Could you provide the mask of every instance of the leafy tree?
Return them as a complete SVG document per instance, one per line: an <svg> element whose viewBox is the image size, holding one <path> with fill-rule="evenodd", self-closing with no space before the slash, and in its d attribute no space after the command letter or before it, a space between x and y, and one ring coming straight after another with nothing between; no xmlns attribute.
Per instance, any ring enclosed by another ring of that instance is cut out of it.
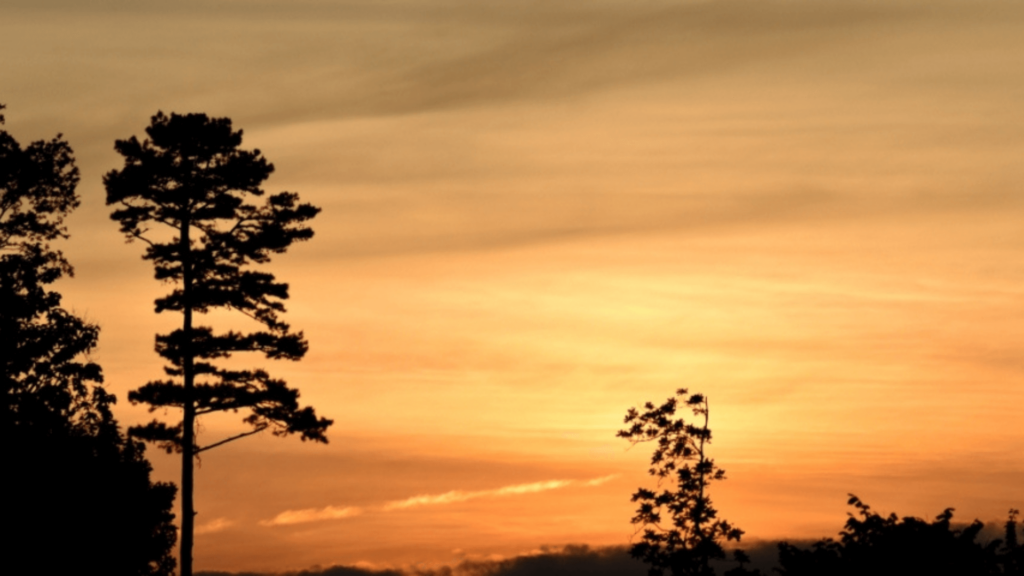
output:
<svg viewBox="0 0 1024 576"><path fill-rule="evenodd" d="M5 472L2 516L8 527L2 543L5 568L16 573L98 573L120 575L170 575L175 565L170 553L176 537L171 511L175 490L173 484L150 483L150 467L141 444L122 435L110 410L116 399L101 388L102 374L98 365L88 360L88 354L95 346L99 329L60 307L61 296L47 286L74 271L61 252L49 246L52 240L68 237L63 218L80 203L75 190L79 178L70 146L60 138L35 142L24 148L7 132L0 129L0 386L3 392L2 431Z"/></svg>
<svg viewBox="0 0 1024 576"><path fill-rule="evenodd" d="M975 541L985 525L976 520L966 527L956 528L952 523L953 509L947 508L931 522L913 517L881 516L855 496L850 495L849 504L856 508L857 514L850 514L838 541L828 538L814 543L810 548L802 549L785 542L779 544L779 572L784 576L806 576L829 575L842 576L867 575L890 576L910 574L955 574L965 576L1005 574L1020 575L1020 555L1016 531L1016 511L1012 510L1006 526L1006 540L986 543Z"/></svg>
<svg viewBox="0 0 1024 576"><path fill-rule="evenodd" d="M720 519L708 493L711 482L725 479L725 471L717 466L706 452L712 437L709 427L709 407L707 398L700 394L688 395L687 389L680 389L661 406L646 402L642 412L634 408L629 408L624 421L628 427L616 434L635 445L644 442L654 442L656 446L648 473L658 479L658 490L639 488L632 497L632 502L639 502L639 507L632 521L643 529L641 540L633 544L630 550L632 556L648 564L650 576L660 576L668 569L673 576L711 576L715 573L710 561L725 559L722 541L740 540L743 531ZM735 558L741 565L732 574L757 573L746 571L742 564L749 561L743 551L736 551ZM684 406L690 409L700 424L689 423L676 412ZM675 481L673 489L661 488L661 483L667 480Z"/></svg>
<svg viewBox="0 0 1024 576"><path fill-rule="evenodd" d="M116 142L115 149L125 158L124 168L104 175L108 205L118 206L112 215L129 241L137 239L147 244L144 259L153 261L156 279L174 283L170 293L156 300L156 312L172 311L182 314L181 328L156 337L156 350L168 363L165 379L151 381L129 395L131 402L149 404L151 409L182 408L182 420L172 425L155 420L131 433L182 455L182 518L181 575L190 576L193 539L193 463L199 453L269 428L276 435L299 434L303 440L326 442L325 431L333 421L317 417L311 407L299 408L297 391L262 370L225 368L214 363L240 352L258 352L271 359L300 360L308 349L302 332L294 333L280 318L288 292L287 284L276 282L273 275L254 268L269 261L272 253L283 253L293 242L310 239L314 232L304 224L319 212L319 208L299 202L298 195L287 191L270 195L259 205L250 202L265 193L260 186L274 169L257 150L241 150L242 131L234 131L229 118L209 118L205 114L165 115L161 112L152 117L143 142L134 137ZM201 447L196 441L196 417L216 412L245 410L249 430ZM235 310L253 319L261 328L251 333L215 332L211 327L194 325L194 316L217 308Z"/></svg>

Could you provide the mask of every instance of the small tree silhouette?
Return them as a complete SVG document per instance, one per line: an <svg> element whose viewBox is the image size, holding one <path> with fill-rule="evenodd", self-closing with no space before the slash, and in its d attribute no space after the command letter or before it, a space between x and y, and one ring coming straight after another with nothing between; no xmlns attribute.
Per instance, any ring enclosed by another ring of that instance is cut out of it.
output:
<svg viewBox="0 0 1024 576"><path fill-rule="evenodd" d="M272 253L283 253L293 242L310 239L314 232L304 224L320 211L315 206L299 203L297 194L288 192L269 195L260 206L248 202L265 192L259 187L274 169L257 150L241 150L242 131L234 131L229 118L209 118L204 114L155 114L146 130L148 138L141 142L134 137L116 142L115 148L125 159L124 168L106 173L107 203L119 206L112 214L129 241L138 239L148 244L144 258L153 261L157 279L174 283L173 291L156 301L156 312L171 311L182 313L182 328L156 338L156 351L170 363L164 370L170 379L151 381L129 395L132 403L148 403L152 410L170 407L183 409L183 419L174 426L155 420L131 433L182 454L182 509L181 576L191 576L194 519L193 492L193 463L199 453L270 428L275 435L299 434L303 440L326 442L325 431L333 421L317 417L311 407L299 408L297 391L259 369L241 370L219 367L213 362L239 352L258 352L271 359L301 360L308 348L302 332L295 333L278 317L288 296L288 284L276 282L273 275L252 268L268 262ZM247 410L244 421L251 429L202 447L196 441L196 418L208 413ZM236 310L253 319L261 328L251 333L215 332L211 327L194 325L194 316L218 308Z"/></svg>
<svg viewBox="0 0 1024 576"><path fill-rule="evenodd" d="M63 218L78 205L78 175L71 148L59 137L22 147L5 131L0 129L0 389L4 398L0 419L4 464L3 521L8 527L3 546L3 566L14 573L63 574L172 575L175 561L170 555L176 536L171 509L175 492L174 485L150 482L150 466L144 457L144 445L122 436L110 408L116 399L103 390L101 368L87 357L96 344L99 329L60 307L61 296L47 286L74 271L61 252L50 247L50 241L68 237Z"/></svg>
<svg viewBox="0 0 1024 576"><path fill-rule="evenodd" d="M640 541L633 544L630 551L632 556L649 564L649 576L660 576L668 569L673 576L711 576L715 573L710 560L725 559L722 540L740 540L743 531L720 519L708 493L711 482L725 479L725 473L706 453L712 437L709 427L709 406L707 398L700 394L688 395L687 389L680 389L659 407L648 401L641 412L635 408L629 408L624 420L628 427L616 434L634 444L653 441L656 445L648 473L658 479L659 491L640 487L632 497L632 501L641 503L632 521L643 529L643 534ZM677 412L682 406L688 407L701 422L697 425L685 421ZM661 483L667 479L674 479L674 489L661 489ZM744 553L737 551L736 558L741 564L749 560ZM734 574L746 573L742 565Z"/></svg>

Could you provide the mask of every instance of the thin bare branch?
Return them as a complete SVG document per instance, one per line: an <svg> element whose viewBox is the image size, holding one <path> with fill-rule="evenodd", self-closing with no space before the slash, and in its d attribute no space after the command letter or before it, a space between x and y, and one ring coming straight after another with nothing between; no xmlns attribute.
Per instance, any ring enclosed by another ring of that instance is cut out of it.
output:
<svg viewBox="0 0 1024 576"><path fill-rule="evenodd" d="M242 438L256 434L264 430L269 426L263 425L256 429L230 437L204 447L196 449L193 453L195 455L205 451L228 443Z"/></svg>

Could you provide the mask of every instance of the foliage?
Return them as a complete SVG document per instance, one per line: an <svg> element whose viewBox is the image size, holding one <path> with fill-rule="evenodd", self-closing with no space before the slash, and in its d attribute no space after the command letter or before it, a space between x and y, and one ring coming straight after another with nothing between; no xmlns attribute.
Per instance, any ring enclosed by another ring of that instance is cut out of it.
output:
<svg viewBox="0 0 1024 576"><path fill-rule="evenodd" d="M250 201L265 194L260 187L274 169L257 150L241 150L242 132L233 130L231 120L198 114L157 114L152 119L143 142L134 137L116 142L115 149L125 158L124 168L106 173L107 204L117 206L112 215L129 241L137 239L148 244L143 258L153 262L157 279L174 284L169 294L156 300L156 310L182 313L182 328L157 336L155 349L168 363L165 379L151 381L129 395L131 402L148 404L153 411L170 407L183 409L182 421L172 425L155 420L131 433L182 454L182 574L189 574L192 539L192 470L194 457L203 451L269 428L276 435L299 434L303 440L326 442L325 432L332 421L317 417L312 408L299 408L297 391L260 369L235 369L216 364L239 352L258 352L271 359L301 360L308 348L305 339L280 319L289 287L258 267L269 262L271 254L284 252L293 242L310 239L314 232L305 225L320 209L300 202L297 194L289 192L268 195L260 205ZM246 432L200 447L195 439L195 418L208 413L245 410ZM216 332L209 326L193 326L193 316L219 308L240 311L261 327L254 332Z"/></svg>
<svg viewBox="0 0 1024 576"><path fill-rule="evenodd" d="M709 562L725 558L722 541L739 541L743 531L720 519L708 493L711 482L725 479L725 473L706 453L712 438L709 422L709 405L706 397L700 394L688 395L687 389L680 389L659 407L650 402L645 403L643 412L630 407L624 420L628 427L616 434L632 443L654 442L656 446L648 473L658 479L658 490L639 488L631 498L640 504L632 521L643 528L641 540L633 544L630 551L632 556L648 564L650 576L661 576L667 569L675 576L709 576L715 573ZM689 423L677 413L685 405L702 424ZM661 484L668 479L674 481L673 489L661 488ZM735 558L743 563L748 560L740 551ZM732 574L747 573L742 566Z"/></svg>
<svg viewBox="0 0 1024 576"><path fill-rule="evenodd" d="M33 573L80 572L114 574L172 574L175 562L170 555L176 536L170 511L175 491L174 485L150 482L150 466L144 457L143 445L122 436L110 408L116 399L102 388L102 370L86 356L96 345L98 329L60 307L62 297L47 286L74 271L61 252L50 247L50 241L68 236L63 218L80 203L75 191L79 176L70 146L59 137L33 143L23 149L8 132L0 130L0 337L0 382L3 392L2 428L5 459L4 521L14 529L5 536L5 565Z"/></svg>
<svg viewBox="0 0 1024 576"><path fill-rule="evenodd" d="M1011 508L1008 513L1008 518L1004 525L1004 538L1001 543L998 561L1002 568L1003 574L1020 576L1024 576L1024 546L1018 536L1018 524L1017 517L1020 513L1018 509Z"/></svg>
<svg viewBox="0 0 1024 576"><path fill-rule="evenodd" d="M1017 540L1016 510L1011 510L1006 527L1006 539L984 543L975 541L985 525L976 520L966 527L956 528L952 525L953 509L947 508L931 522L913 517L898 518L896 514L881 516L855 496L850 495L849 504L856 508L857 514L850 514L838 541L827 537L805 550L784 542L779 545L779 572L784 576L810 576L821 575L852 576L856 575L955 574L963 576L1005 574L1021 575L1021 549Z"/></svg>
<svg viewBox="0 0 1024 576"><path fill-rule="evenodd" d="M89 410L88 383L99 383L101 379L98 365L79 360L80 356L95 345L97 330L60 308L60 295L45 288L73 270L61 252L50 247L50 240L68 237L63 218L80 203L75 192L79 177L70 146L60 138L35 142L24 148L5 130L0 130L0 286L3 305L0 333L4 353L1 358L4 380L5 416L12 425L38 421L39 414L34 409L57 416L53 426L64 427L64 416Z"/></svg>

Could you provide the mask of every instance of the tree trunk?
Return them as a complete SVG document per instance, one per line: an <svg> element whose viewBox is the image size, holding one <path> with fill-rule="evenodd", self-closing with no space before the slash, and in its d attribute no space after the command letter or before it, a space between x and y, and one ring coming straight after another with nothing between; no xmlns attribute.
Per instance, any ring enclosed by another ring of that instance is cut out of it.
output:
<svg viewBox="0 0 1024 576"><path fill-rule="evenodd" d="M180 238L182 254L183 274L183 333L184 338L182 363L184 392L183 405L181 492L182 517L181 522L180 561L180 576L192 576L192 552L194 536L194 519L195 515L193 499L194 477L194 454L195 408L193 400L194 379L193 353L191 344L192 320L193 315L191 298L192 286L192 276L189 233L190 221L186 217L182 222L182 226Z"/></svg>
<svg viewBox="0 0 1024 576"><path fill-rule="evenodd" d="M699 478L698 516L694 526L699 539L700 553L699 561L700 565L700 570L702 574L708 572L709 566L709 559L707 555L705 543L707 538L703 530L702 523L703 515L705 512L704 507L706 506L705 493L705 488L708 482L707 477L709 471L706 471L704 466L706 461L705 450L705 442L708 434L709 410L707 397L705 395L703 408L704 414L704 423L699 444L699 457L698 466L700 471Z"/></svg>

